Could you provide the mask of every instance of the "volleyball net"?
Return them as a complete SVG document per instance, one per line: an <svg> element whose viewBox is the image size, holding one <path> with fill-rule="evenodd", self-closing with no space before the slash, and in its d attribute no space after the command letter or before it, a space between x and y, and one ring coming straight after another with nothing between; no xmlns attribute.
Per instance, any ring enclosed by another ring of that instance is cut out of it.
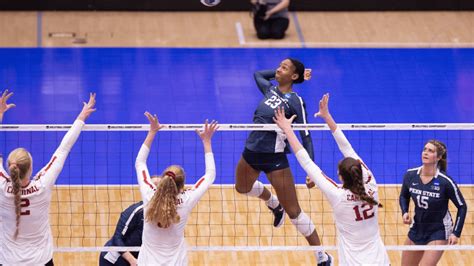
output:
<svg viewBox="0 0 474 266"><path fill-rule="evenodd" d="M130 124L126 125L86 125L71 152L58 179L54 190L50 213L50 218L56 250L60 252L81 251L85 252L111 250L138 250L138 247L102 247L113 235L120 213L130 205L141 200L134 167L136 156L149 128L145 125ZM414 249L441 249L473 250L473 224L472 208L468 210L460 245L449 247L403 247L409 227L402 223L398 200L403 176L407 169L421 165L421 150L428 139L442 140L448 146L448 173L459 184L468 205L472 207L474 176L474 124L340 124L351 144L372 171L379 185L379 198L384 207L379 210L379 221L382 238L389 250ZM272 227L273 216L262 201L237 193L233 187L235 168L243 150L248 133L253 130L277 130L276 125L236 124L222 124L213 139L213 150L216 162L217 176L214 184L195 208L187 224L185 235L191 251L259 251L314 250L318 247L308 247L306 240L296 230L287 217L283 228ZM186 184L193 185L204 173L204 156L201 141L194 131L202 128L202 124L175 124L166 126L157 135L148 160L149 174L160 174L168 165L177 164L184 166L186 174ZM34 172L40 170L49 160L70 125L0 125L0 151L6 157L10 151L18 147L23 147L30 151L34 160ZM308 189L304 185L306 175L292 153L288 158L295 179L300 207L312 218L325 249L336 249L336 232L331 208L318 188ZM321 124L293 125L295 130L311 130L313 142L315 161L326 174L337 182L337 164L342 156L326 125ZM263 172L259 179L270 189L268 181ZM450 203L452 217L456 216L456 208Z"/></svg>

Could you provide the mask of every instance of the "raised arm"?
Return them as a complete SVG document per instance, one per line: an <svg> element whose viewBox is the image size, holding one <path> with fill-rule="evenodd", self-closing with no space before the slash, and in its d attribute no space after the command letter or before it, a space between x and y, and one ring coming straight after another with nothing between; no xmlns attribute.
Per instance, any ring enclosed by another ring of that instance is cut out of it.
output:
<svg viewBox="0 0 474 266"><path fill-rule="evenodd" d="M338 146L340 150L344 157L349 157L363 161L361 159L352 147L350 143L345 136L342 131L337 125L331 114L330 114L328 105L329 101L329 95L327 92L322 98L319 103L319 111L313 116L317 117L321 117L326 123L329 127Z"/></svg>
<svg viewBox="0 0 474 266"><path fill-rule="evenodd" d="M190 200L193 208L199 200L213 183L214 183L216 175L216 169L214 160L214 156L212 152L212 138L214 134L218 129L218 125L216 121L212 121L209 125L206 119L204 126L204 130L202 131L196 130L196 132L201 139L203 144L205 156L205 174L195 184L192 189L193 191L190 195Z"/></svg>
<svg viewBox="0 0 474 266"><path fill-rule="evenodd" d="M4 115L8 110L16 106L15 104L8 104L7 102L9 98L13 95L13 92L8 93L8 89L3 92L1 97L0 100L0 124L2 123Z"/></svg>
<svg viewBox="0 0 474 266"><path fill-rule="evenodd" d="M326 176L318 166L312 161L307 152L299 141L291 127L291 122L295 119L295 115L288 120L285 116L283 108L278 108L275 112L274 122L281 128L286 135L289 143L293 150L300 164L312 181L315 182L328 199L333 206L339 199L340 194L340 190L334 182Z"/></svg>
<svg viewBox="0 0 474 266"><path fill-rule="evenodd" d="M58 148L57 148L48 164L38 173L37 178L41 180L46 187L52 186L55 182L63 167L65 161L70 151L77 140L85 123L86 119L97 109L94 109L96 101L95 99L96 95L95 93L90 93L90 97L88 102L83 104L83 108L73 124L66 134L63 138Z"/></svg>
<svg viewBox="0 0 474 266"><path fill-rule="evenodd" d="M153 196L154 192L156 188L151 179L147 166L146 162L153 142L157 132L165 126L160 124L156 114L152 116L149 112L145 112L145 115L149 121L150 125L150 128L144 142L141 147L136 159L135 166L137 175L137 179L139 184L140 190L144 204L148 203L148 202Z"/></svg>
<svg viewBox="0 0 474 266"><path fill-rule="evenodd" d="M274 70L261 70L263 71L258 71L254 73L254 77L258 87L262 94L264 94L274 85L269 81L274 79L275 77L276 71Z"/></svg>

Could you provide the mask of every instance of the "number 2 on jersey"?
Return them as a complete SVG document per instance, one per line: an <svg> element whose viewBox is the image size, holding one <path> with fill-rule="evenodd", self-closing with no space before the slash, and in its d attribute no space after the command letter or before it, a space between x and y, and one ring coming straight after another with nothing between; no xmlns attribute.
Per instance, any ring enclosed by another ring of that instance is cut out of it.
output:
<svg viewBox="0 0 474 266"><path fill-rule="evenodd" d="M355 221L360 221L372 218L374 215L373 206L368 204L363 204L359 207L358 205L353 207L353 208L355 212L355 217L356 215ZM362 210L362 214L361 212Z"/></svg>
<svg viewBox="0 0 474 266"><path fill-rule="evenodd" d="M22 198L21 201L21 205L20 203L21 208L28 207L30 206L30 202L29 199L25 198ZM30 210L24 210L19 214L22 215L30 215Z"/></svg>
<svg viewBox="0 0 474 266"><path fill-rule="evenodd" d="M265 104L269 106L273 109L277 108L281 103L282 101L277 96L273 95L273 96L265 101Z"/></svg>

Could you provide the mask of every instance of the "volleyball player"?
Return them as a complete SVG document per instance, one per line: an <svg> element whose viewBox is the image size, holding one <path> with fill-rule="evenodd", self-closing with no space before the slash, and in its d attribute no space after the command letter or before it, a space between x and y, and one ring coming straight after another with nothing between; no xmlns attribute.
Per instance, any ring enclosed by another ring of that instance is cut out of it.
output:
<svg viewBox="0 0 474 266"><path fill-rule="evenodd" d="M290 169L286 153L290 152L285 139L285 135L274 131L252 131L247 139L245 147L236 169L236 189L239 193L262 199L274 215L274 226L279 228L284 222L285 211L297 229L307 240L310 245L322 245L314 225L307 214L299 207L293 176ZM273 124L274 111L281 106L289 116L296 115L295 123L307 124L307 118L304 101L293 89L294 84L302 83L306 79L310 79L310 72L305 70L304 65L296 59L289 58L282 61L276 70L268 70L256 72L254 76L258 86L264 97L259 104L254 114L253 121L257 124ZM303 129L300 133L305 148L313 159L313 148L311 136L309 131ZM276 192L277 198L257 179L261 172L264 172ZM329 258L325 252L319 251L315 253L318 263L328 263ZM276 86L271 83L274 78L277 82Z"/></svg>
<svg viewBox="0 0 474 266"><path fill-rule="evenodd" d="M122 212L119 219L113 236L104 246L113 246L117 247L124 246L141 246L142 242L143 224L144 217L143 212L143 201L138 201L140 202L134 203ZM109 266L113 265L120 266L137 265L137 259L139 252L132 252L128 251L124 252L118 252L111 251L107 252L101 252L99 259L99 266ZM158 176L152 176L151 180L156 187L160 179Z"/></svg>
<svg viewBox="0 0 474 266"><path fill-rule="evenodd" d="M284 110L280 108L275 111L275 121L285 134L299 162L313 182L318 186L326 197L333 209L334 217L338 234L339 265L388 265L390 262L379 232L378 219L378 209L380 205L378 201L378 190L374 176L353 148L330 114L328 106L329 94L325 94L319 103L319 111L317 115L324 119L328 125L339 148L345 158L338 163L338 174L342 184L341 188L329 178L321 170L313 161L298 140L291 127L291 123L295 118L294 114L290 119L286 119Z"/></svg>
<svg viewBox="0 0 474 266"><path fill-rule="evenodd" d="M78 138L86 120L94 110L95 94L91 93L88 103L84 103L83 108L76 120L65 136L49 162L42 170L31 179L33 161L29 152L23 148L17 148L10 153L7 160L8 174L3 167L3 160L0 164L0 214L2 218L1 241L0 245L3 252L3 263L9 265L53 265L53 242L49 219L49 210L53 187L57 178L72 147ZM2 95L2 110L5 110L4 97Z"/></svg>
<svg viewBox="0 0 474 266"><path fill-rule="evenodd" d="M205 173L190 190L184 190L185 178L185 173L182 167L177 165L171 165L163 172L161 180L156 187L151 181L146 162L151 146L156 134L163 126L159 122L157 116L145 113L150 123L150 129L146 138L138 153L135 166L140 190L144 205L144 211L145 219L143 233L142 244L138 258L138 265L187 265L188 261L187 252L187 245L184 236L185 225L193 208L215 180L216 172L214 158L212 151L211 140L213 135L218 128L217 122L212 121L209 125L206 119L203 131L196 131L203 142L205 157Z"/></svg>
<svg viewBox="0 0 474 266"><path fill-rule="evenodd" d="M7 100L13 95L13 92L8 93L8 89L2 93L0 100L0 124L1 124L3 120L4 114L6 112L10 109L16 106L14 105L16 104L7 104Z"/></svg>
<svg viewBox="0 0 474 266"><path fill-rule="evenodd" d="M454 180L446 173L447 167L447 149L445 144L437 140L429 140L425 145L421 154L422 166L408 170L404 178L399 200L402 213L403 222L410 225L410 229L404 245L452 245L457 244L461 234L466 216L467 210L466 203L462 194ZM436 265L443 254L443 250L427 250L423 251L402 251L402 265ZM451 200L457 208L457 216L454 225L448 207L449 200ZM413 199L415 207L415 214L413 221L409 213L409 206L410 198Z"/></svg>

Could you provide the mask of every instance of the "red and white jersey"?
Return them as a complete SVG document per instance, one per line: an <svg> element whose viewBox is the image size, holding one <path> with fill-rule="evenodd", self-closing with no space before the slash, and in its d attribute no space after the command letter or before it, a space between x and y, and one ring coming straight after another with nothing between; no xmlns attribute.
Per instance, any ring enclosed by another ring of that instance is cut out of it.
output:
<svg viewBox="0 0 474 266"><path fill-rule="evenodd" d="M340 265L386 265L390 264L388 256L380 235L378 221L378 206L371 206L363 201L359 200L352 192L336 185L336 183L325 175L321 170L310 158L305 150L301 149L296 155L297 159L308 175L321 190L331 204L338 234L338 245L339 261ZM340 150L345 157L351 157L360 161L362 165L363 179L366 192L378 201L378 191L376 182L371 172L358 155L353 149L341 130L338 128L333 134Z"/></svg>
<svg viewBox="0 0 474 266"><path fill-rule="evenodd" d="M179 194L177 212L180 217L180 222L173 224L168 228L160 228L157 224L153 224L145 221L143 230L142 245L140 249L138 260L139 265L188 265L187 246L184 236L185 226L192 210L214 181L216 176L214 157L212 153L205 153L205 163L206 167L204 176L199 179L192 189L186 190ZM149 149L146 145L142 145L136 160L136 166L137 176L144 205L144 216L148 207L148 203L152 198L156 189L155 185L151 181L146 162L149 153Z"/></svg>
<svg viewBox="0 0 474 266"><path fill-rule="evenodd" d="M2 253L0 264L7 265L43 265L50 261L53 257L53 240L49 220L49 212L53 186L63 167L65 161L71 149L81 132L84 122L77 119L64 137L60 145L53 155L48 164L38 172L36 176L31 180L27 186L21 188L21 213L18 236L14 240L14 235L16 227L16 219L14 199L11 179L3 167L3 161L0 167L0 212L1 220L0 239L2 240L0 244Z"/></svg>

